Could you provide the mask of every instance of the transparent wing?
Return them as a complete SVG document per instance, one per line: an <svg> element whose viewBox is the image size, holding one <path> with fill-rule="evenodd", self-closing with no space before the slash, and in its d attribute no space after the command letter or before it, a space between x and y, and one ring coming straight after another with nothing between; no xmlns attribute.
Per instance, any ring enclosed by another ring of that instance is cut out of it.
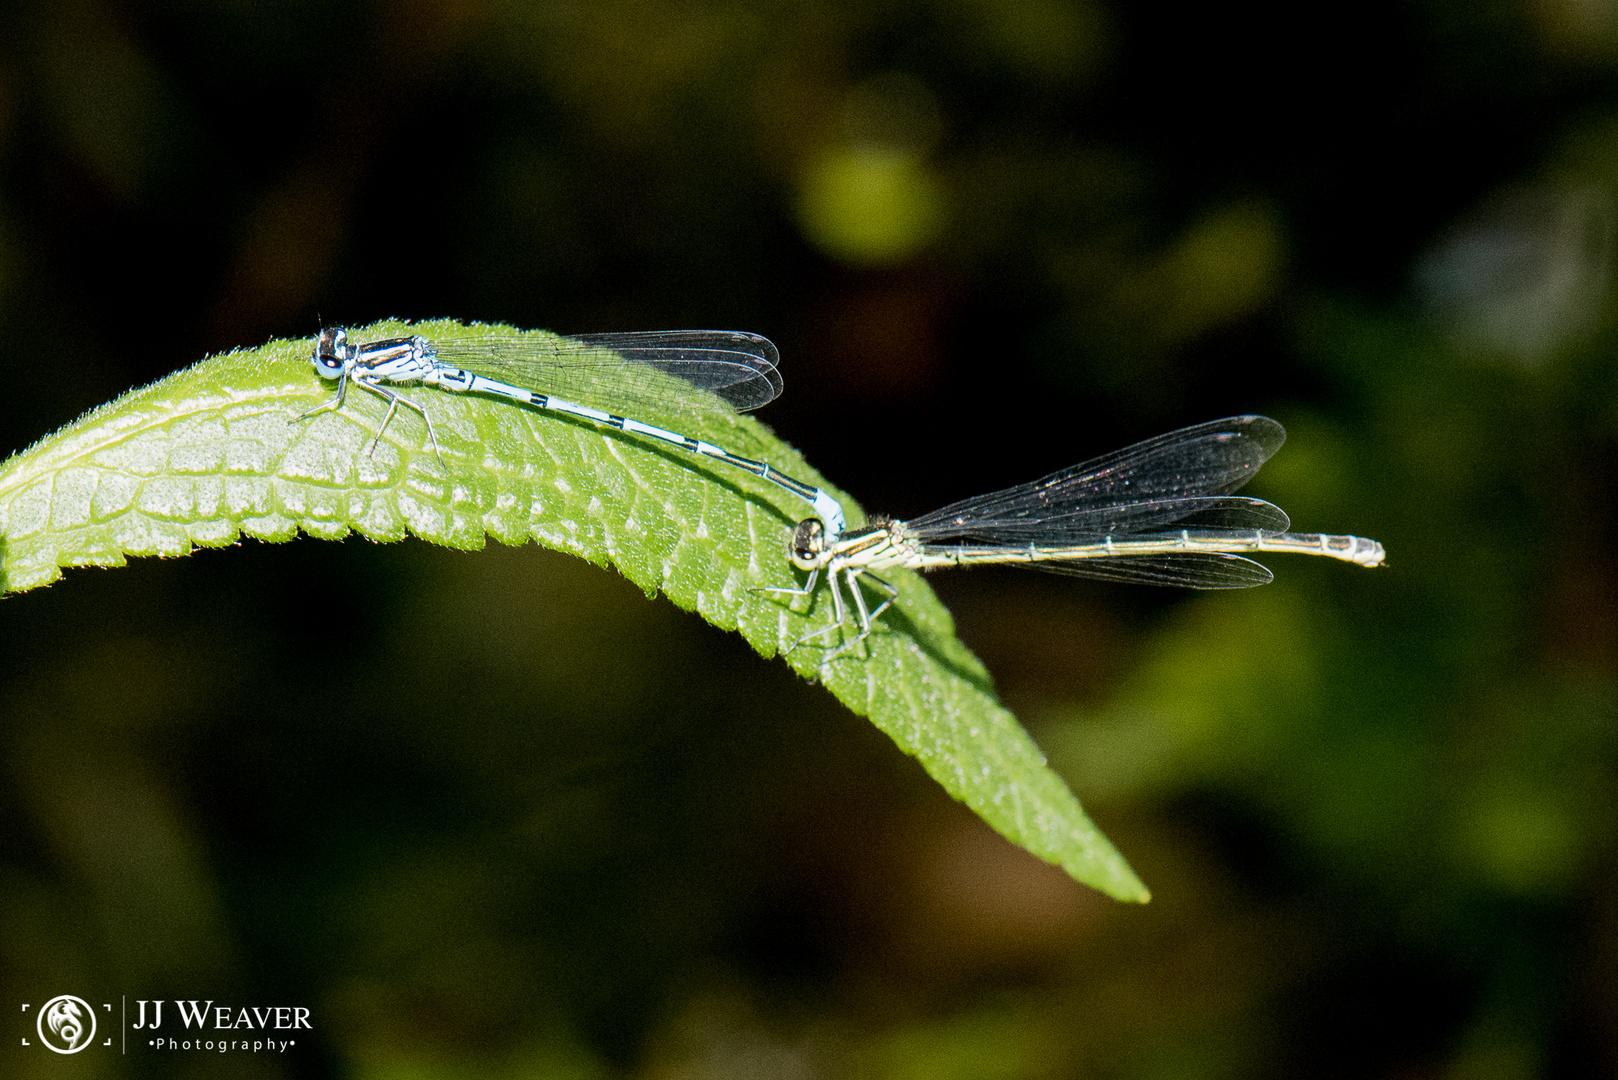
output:
<svg viewBox="0 0 1618 1080"><path fill-rule="evenodd" d="M781 393L784 385L778 369L780 354L769 339L744 331L679 331L628 332L581 335L575 339L593 347L606 348L631 361L646 364L675 375L698 388L722 396L736 411L748 411L765 405Z"/></svg>
<svg viewBox="0 0 1618 1080"><path fill-rule="evenodd" d="M1265 566L1243 556L1225 553L1188 552L1143 556L1116 556L1075 560L1070 562L1040 562L1011 564L1041 571L1113 582L1201 589L1233 589L1260 586L1273 581L1273 574Z"/></svg>
<svg viewBox="0 0 1618 1080"><path fill-rule="evenodd" d="M964 500L909 521L908 528L926 542L952 539L1011 544L1063 544L1089 537L1130 534L1169 526L1284 531L1291 525L1282 510L1261 500L1233 496L1283 444L1286 435L1280 424L1263 416L1239 416L1187 427L1068 468L1031 483Z"/></svg>
<svg viewBox="0 0 1618 1080"><path fill-rule="evenodd" d="M617 413L725 413L755 409L776 398L783 388L775 345L760 335L736 331L679 330L502 339L477 336L436 335L429 339L441 361L529 389Z"/></svg>

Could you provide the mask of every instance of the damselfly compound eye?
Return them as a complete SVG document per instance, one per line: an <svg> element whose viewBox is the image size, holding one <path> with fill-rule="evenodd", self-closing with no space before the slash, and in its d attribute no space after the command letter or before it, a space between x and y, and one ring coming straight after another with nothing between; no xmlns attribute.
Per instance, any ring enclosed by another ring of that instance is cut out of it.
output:
<svg viewBox="0 0 1618 1080"><path fill-rule="evenodd" d="M790 560L800 569L808 570L814 568L825 549L825 525L817 518L810 518L802 521L795 527L789 544Z"/></svg>
<svg viewBox="0 0 1618 1080"><path fill-rule="evenodd" d="M347 342L346 330L338 328L322 329L315 342L312 357L312 363L316 371L321 377L329 379L339 377L353 351Z"/></svg>

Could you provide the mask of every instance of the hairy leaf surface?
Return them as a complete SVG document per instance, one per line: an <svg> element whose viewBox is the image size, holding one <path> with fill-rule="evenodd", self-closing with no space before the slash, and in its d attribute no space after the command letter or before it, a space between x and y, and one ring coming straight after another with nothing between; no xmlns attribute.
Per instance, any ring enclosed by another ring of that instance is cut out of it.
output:
<svg viewBox="0 0 1618 1080"><path fill-rule="evenodd" d="M505 402L417 387L405 392L431 412L444 457L434 455L421 416L403 408L372 455L364 452L386 409L379 397L354 388L342 410L288 422L327 401L334 390L310 369L308 340L285 340L213 357L104 406L10 459L0 470L0 586L12 593L51 583L68 567L122 565L129 556L176 556L249 537L277 543L306 535L333 540L354 533L382 542L413 536L457 548L479 549L489 536L512 546L533 541L616 569L649 593L660 592L722 629L738 631L765 657L781 654L799 674L822 681L847 707L871 719L949 791L1013 841L1115 898L1144 901L1147 892L1014 719L997 701L982 663L954 637L951 617L919 576L895 573L901 597L862 652L850 650L823 664L824 649L792 644L830 618L828 597L787 598L758 589L802 583L785 555L786 536L808 508L786 492L734 468L646 439ZM637 416L767 462L802 480L826 485L801 457L750 416L676 413ZM352 331L358 341L415 332L512 338L532 333L501 326L386 322Z"/></svg>

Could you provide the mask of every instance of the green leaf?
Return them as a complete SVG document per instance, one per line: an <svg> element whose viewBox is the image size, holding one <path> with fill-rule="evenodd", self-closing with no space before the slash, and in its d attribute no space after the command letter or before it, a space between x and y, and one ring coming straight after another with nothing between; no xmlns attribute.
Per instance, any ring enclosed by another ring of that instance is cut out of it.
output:
<svg viewBox="0 0 1618 1080"><path fill-rule="evenodd" d="M954 637L951 617L918 575L893 574L901 596L866 645L823 663L825 648L793 644L829 619L829 597L791 598L756 590L802 584L786 557L785 538L808 509L789 494L745 473L649 440L505 402L417 387L410 395L431 411L444 459L433 454L421 416L402 409L371 457L364 452L385 410L377 396L354 389L343 409L288 423L333 395L311 369L306 339L216 356L93 411L0 466L0 589L14 592L49 584L68 566L122 566L127 556L177 556L249 537L282 542L302 533L333 540L353 532L381 542L413 535L455 548L480 549L489 535L511 546L533 541L617 569L649 594L658 591L722 629L739 631L763 656L781 654L800 675L821 680L848 708L871 719L946 788L1009 839L1115 898L1144 901L1148 893L995 695L982 663ZM750 416L685 414L640 416L825 485L800 457ZM386 322L353 331L359 341L411 332L518 337L526 333L503 326Z"/></svg>

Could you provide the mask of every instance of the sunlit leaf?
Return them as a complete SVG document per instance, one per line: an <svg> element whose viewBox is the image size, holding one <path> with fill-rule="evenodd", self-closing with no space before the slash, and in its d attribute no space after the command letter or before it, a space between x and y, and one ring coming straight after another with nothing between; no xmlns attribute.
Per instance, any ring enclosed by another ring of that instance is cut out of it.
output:
<svg viewBox="0 0 1618 1080"><path fill-rule="evenodd" d="M344 409L289 423L332 395L310 368L306 340L219 355L94 411L11 459L0 471L3 590L15 592L51 583L69 566L121 566L128 556L176 556L249 538L285 542L300 533L335 540L352 532L382 542L413 536L455 548L480 549L488 536L514 546L531 540L618 570L650 594L658 591L722 629L739 631L763 656L781 654L800 675L821 680L849 708L870 718L945 787L1011 840L1112 896L1143 901L1147 893L1012 716L998 705L982 664L954 636L951 618L919 577L896 574L901 597L863 653L847 651L827 663L818 645L791 646L828 619L825 596L792 600L758 590L798 584L784 550L790 527L807 509L785 492L742 472L651 441L503 402L421 388L413 393L431 412L444 457L434 455L421 417L403 409L372 456L364 453L385 408L374 395L353 391ZM642 416L815 481L821 481L799 456L748 416ZM513 328L425 323L414 330L517 336ZM389 322L354 331L358 340L400 334L405 324Z"/></svg>

